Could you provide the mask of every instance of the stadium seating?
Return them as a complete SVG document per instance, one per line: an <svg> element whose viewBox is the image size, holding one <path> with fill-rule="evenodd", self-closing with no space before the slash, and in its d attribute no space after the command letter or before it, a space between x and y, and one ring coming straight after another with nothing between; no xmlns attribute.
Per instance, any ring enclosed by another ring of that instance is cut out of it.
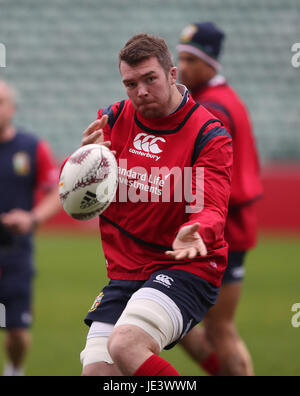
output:
<svg viewBox="0 0 300 396"><path fill-rule="evenodd" d="M0 75L13 83L21 93L17 124L22 125L49 139L57 156L62 157L74 150L80 143L82 130L96 117L98 108L125 97L125 92L120 82L117 60L118 51L132 34L145 31L163 36L167 41L176 59L175 47L180 30L190 22L212 20L219 24L228 33L223 60L224 73L246 102L251 112L260 151L264 160L277 159L297 159L300 154L300 139L298 118L300 110L300 68L293 68L291 62L291 45L300 41L299 24L300 0L227 0L191 0L187 2L176 0L114 0L110 1L90 0L85 1L71 0L44 2L37 0L1 0L0 5L0 42L5 43L7 54L7 68L0 68Z"/></svg>

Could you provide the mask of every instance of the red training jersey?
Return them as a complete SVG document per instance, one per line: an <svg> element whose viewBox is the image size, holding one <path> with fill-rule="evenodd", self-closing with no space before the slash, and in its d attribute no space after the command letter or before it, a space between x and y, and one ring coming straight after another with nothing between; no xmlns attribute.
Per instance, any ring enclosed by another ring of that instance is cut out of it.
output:
<svg viewBox="0 0 300 396"><path fill-rule="evenodd" d="M107 108L99 110L98 117L107 114L109 118L104 130L105 140L110 140L118 162L119 184L115 199L100 217L100 228L103 248L106 259L108 275L111 279L146 280L154 272L162 268L181 269L195 274L219 287L227 264L228 246L224 239L224 229L227 215L231 184L232 150L231 137L216 118L203 107L198 104L189 96L188 102L177 111L166 117L154 119L146 119L136 112L130 100L119 102ZM208 256L177 261L165 255L165 251L171 249L173 241L180 227L197 222L201 224L199 232L208 248Z"/></svg>
<svg viewBox="0 0 300 396"><path fill-rule="evenodd" d="M225 232L225 238L229 245L229 249L235 251L240 251L247 250L255 246L257 235L257 229L256 202L262 195L262 186L260 178L260 174L258 157L250 119L247 109L235 91L227 84L223 76L216 76L206 85L197 90L192 92L193 98L201 104L218 118L222 121L227 131L229 131L233 140L233 149L234 157L232 175L232 190L230 200L228 217Z"/></svg>

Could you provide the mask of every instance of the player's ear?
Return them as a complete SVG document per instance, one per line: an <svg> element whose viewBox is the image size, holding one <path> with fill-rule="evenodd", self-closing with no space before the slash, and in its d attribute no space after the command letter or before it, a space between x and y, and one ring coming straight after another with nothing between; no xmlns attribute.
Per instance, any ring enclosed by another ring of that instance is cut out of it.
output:
<svg viewBox="0 0 300 396"><path fill-rule="evenodd" d="M178 75L178 71L177 67L172 67L170 70L169 77L170 75L170 81L171 85L177 84L176 83Z"/></svg>

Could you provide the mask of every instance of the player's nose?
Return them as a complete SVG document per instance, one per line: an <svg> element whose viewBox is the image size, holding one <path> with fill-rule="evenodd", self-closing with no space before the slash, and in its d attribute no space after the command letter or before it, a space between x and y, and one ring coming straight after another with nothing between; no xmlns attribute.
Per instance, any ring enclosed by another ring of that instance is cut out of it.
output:
<svg viewBox="0 0 300 396"><path fill-rule="evenodd" d="M148 95L148 91L145 85L144 84L140 84L138 87L137 92L138 97L143 97Z"/></svg>

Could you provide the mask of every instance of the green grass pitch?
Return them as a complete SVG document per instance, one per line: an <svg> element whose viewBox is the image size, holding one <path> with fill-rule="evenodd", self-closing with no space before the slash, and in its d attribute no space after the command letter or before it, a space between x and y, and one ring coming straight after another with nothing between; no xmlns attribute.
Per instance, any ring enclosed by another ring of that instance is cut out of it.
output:
<svg viewBox="0 0 300 396"><path fill-rule="evenodd" d="M87 329L83 322L83 318L101 289L107 282L105 266L98 235L46 234L41 232L36 239L36 253L37 271L35 283L33 342L27 361L26 375L49 376L55 375L75 376L80 375L81 369L79 354L85 344ZM295 238L262 236L257 248L251 252L247 258L247 270L243 293L236 320L239 331L251 351L256 374L261 375L282 376L280 375L298 376L300 372L300 328L294 328L291 323L292 315L291 308L293 304L300 303L300 238ZM182 375L203 375L200 369L184 353L178 345L170 351L164 351L162 356L171 362ZM0 350L0 369L3 364L3 350ZM0 340L3 345L3 332L0 332Z"/></svg>

